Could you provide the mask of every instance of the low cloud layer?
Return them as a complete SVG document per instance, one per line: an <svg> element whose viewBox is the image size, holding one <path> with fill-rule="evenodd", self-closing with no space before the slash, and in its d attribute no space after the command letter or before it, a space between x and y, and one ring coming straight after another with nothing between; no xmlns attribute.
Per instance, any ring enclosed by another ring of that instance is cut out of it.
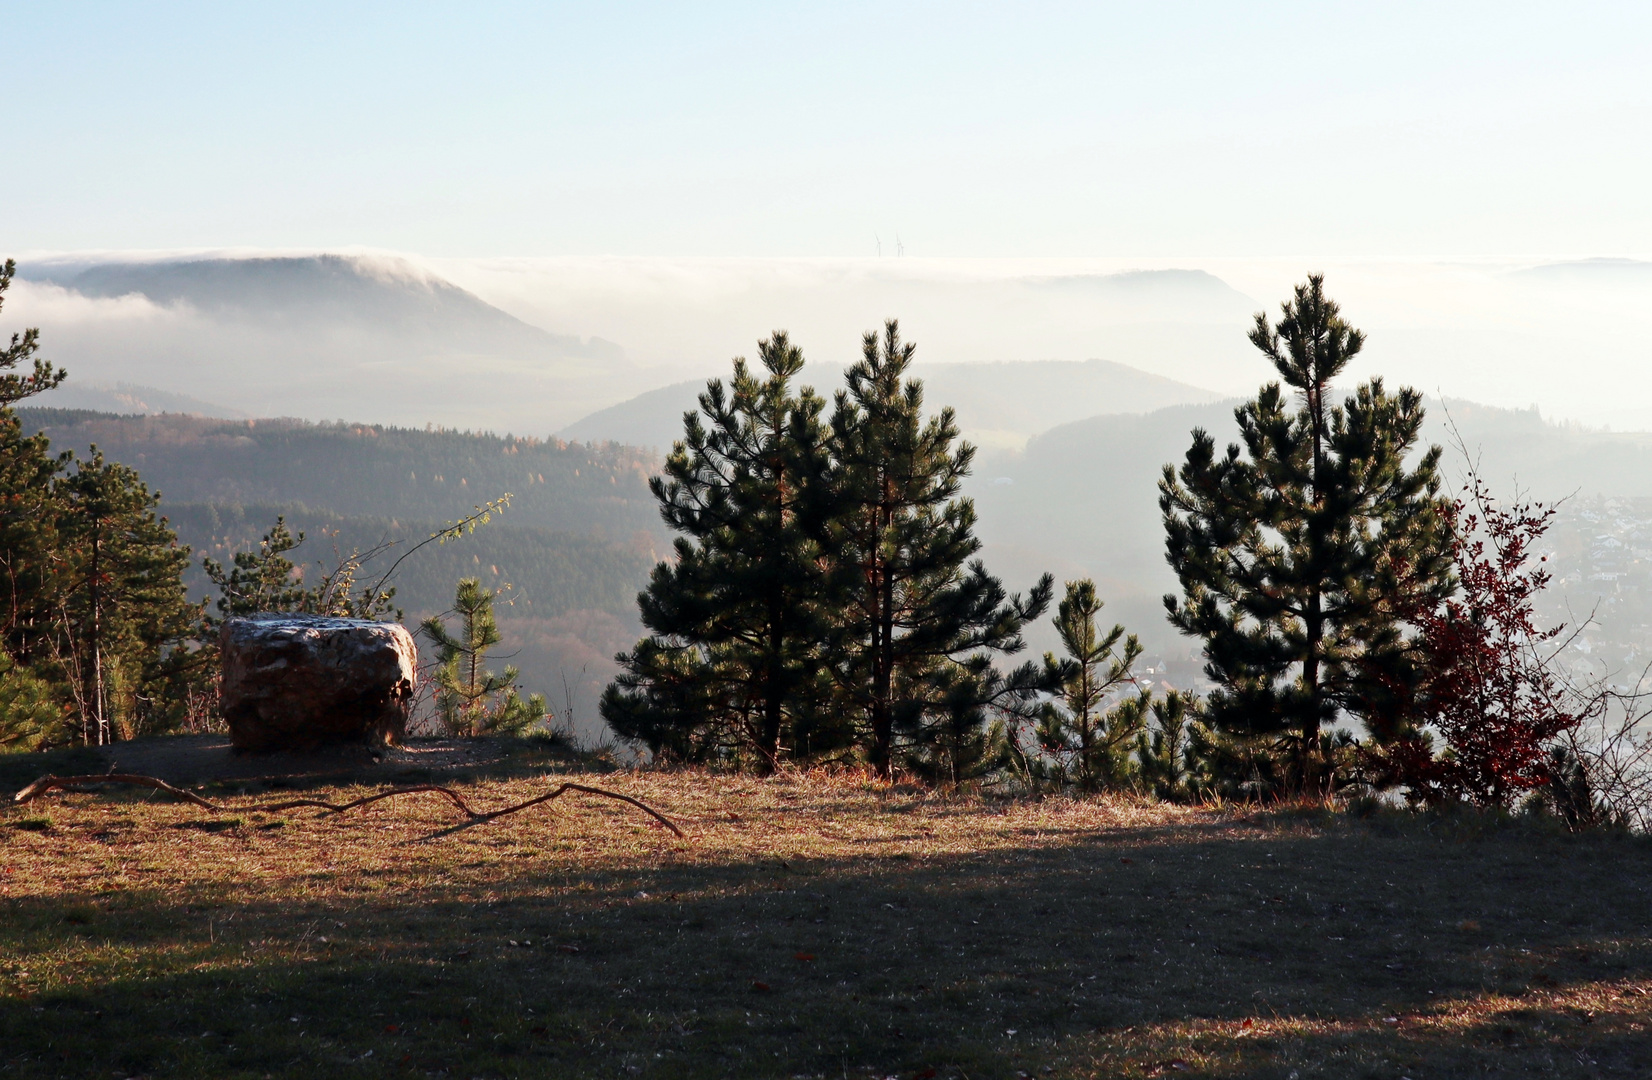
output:
<svg viewBox="0 0 1652 1080"><path fill-rule="evenodd" d="M75 276L98 264L179 260L179 253L133 258L96 253L28 259L4 311L5 329L40 325L48 354L84 383L145 385L251 413L506 429L543 434L657 386L724 372L732 355L753 355L756 340L782 327L823 367L854 360L862 332L898 316L922 363L1107 359L1224 394L1249 393L1273 372L1244 338L1253 312L1275 307L1310 270L1326 272L1328 289L1370 340L1352 378L1375 373L1428 391L1503 406L1538 405L1546 416L1623 429L1652 429L1652 263L1623 260L1542 260L1463 263L1295 258L1256 259L1116 260L559 258L466 260L354 255L349 285L374 302L299 305L270 288L232 311L204 285L173 288L160 302L104 283L102 297L75 291Z"/></svg>

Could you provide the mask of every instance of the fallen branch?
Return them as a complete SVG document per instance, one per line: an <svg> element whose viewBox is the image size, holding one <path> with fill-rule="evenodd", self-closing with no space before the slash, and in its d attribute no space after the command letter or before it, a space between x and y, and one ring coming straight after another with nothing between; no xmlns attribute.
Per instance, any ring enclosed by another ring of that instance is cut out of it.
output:
<svg viewBox="0 0 1652 1080"><path fill-rule="evenodd" d="M495 811L476 811L453 789L435 785L421 785L389 789L342 804L315 799L299 799L270 804L236 807L220 805L157 778L133 774L100 774L62 777L51 775L41 777L17 793L12 800L14 804L24 804L55 790L94 785L121 784L148 787L166 792L217 814L235 811L273 813L305 807L316 807L334 814L340 814L392 797L411 794L434 793L445 797L474 823L490 821L558 798L571 790L627 803L645 812L677 836L686 838L682 830L662 814L638 799L621 793L578 783L565 782L551 792Z"/></svg>
<svg viewBox="0 0 1652 1080"><path fill-rule="evenodd" d="M133 774L111 774L60 777L49 774L38 779L14 795L12 802L19 805L29 802L54 790L73 786L114 783L150 787L170 793L203 808L222 813L222 808L191 792L173 786L157 778Z"/></svg>

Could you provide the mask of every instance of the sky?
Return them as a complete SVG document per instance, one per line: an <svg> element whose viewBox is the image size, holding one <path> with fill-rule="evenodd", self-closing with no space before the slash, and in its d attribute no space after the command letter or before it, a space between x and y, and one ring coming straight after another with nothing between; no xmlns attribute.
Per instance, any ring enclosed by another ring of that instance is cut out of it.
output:
<svg viewBox="0 0 1652 1080"><path fill-rule="evenodd" d="M399 250L440 258L616 256L827 257L913 256L1126 259L1323 257L1421 260L1645 255L1652 244L1652 5L1641 3L948 3L716 4L0 3L7 80L0 109L0 245L10 252L203 248Z"/></svg>

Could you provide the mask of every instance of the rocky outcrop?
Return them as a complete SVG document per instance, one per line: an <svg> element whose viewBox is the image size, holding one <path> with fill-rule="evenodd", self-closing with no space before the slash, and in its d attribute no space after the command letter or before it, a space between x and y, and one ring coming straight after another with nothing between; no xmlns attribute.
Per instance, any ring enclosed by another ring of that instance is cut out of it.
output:
<svg viewBox="0 0 1652 1080"><path fill-rule="evenodd" d="M325 743L356 741L386 744L401 740L415 686L417 653L411 634L400 624L289 613L227 619L220 636L222 667L219 708L230 728L234 748L245 751L311 750Z"/></svg>

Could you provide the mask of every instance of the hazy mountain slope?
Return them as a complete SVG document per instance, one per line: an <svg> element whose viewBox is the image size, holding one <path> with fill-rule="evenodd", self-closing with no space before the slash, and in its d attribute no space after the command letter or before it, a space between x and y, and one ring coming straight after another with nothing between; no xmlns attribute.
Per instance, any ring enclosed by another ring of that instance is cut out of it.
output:
<svg viewBox="0 0 1652 1080"><path fill-rule="evenodd" d="M667 452L676 440L682 438L684 413L698 408L697 399L706 386L706 379L693 379L648 391L626 401L594 412L557 432L557 437L572 441L601 443L610 441Z"/></svg>
<svg viewBox="0 0 1652 1080"><path fill-rule="evenodd" d="M1144 413L1170 406L1220 400L1219 394L1111 361L1094 359L1080 362L1052 361L997 362L974 364L914 364L914 372L925 384L925 400L931 407L952 406L967 436L982 446L1019 446L1035 434L1088 416Z"/></svg>
<svg viewBox="0 0 1652 1080"><path fill-rule="evenodd" d="M1182 462L1196 426L1214 433L1220 447L1237 437L1232 401L1169 408L1142 415L1099 416L1055 428L1032 439L1023 452L984 455L966 491L976 499L989 563L1020 588L1042 567L1065 577L1094 576L1108 605L1108 615L1139 631L1151 648L1178 654L1189 646L1167 629L1159 597L1177 587L1164 561L1156 485L1163 465ZM1613 434L1548 423L1534 410L1504 410L1469 403L1429 401L1425 440L1447 447L1443 469L1453 489L1467 461L1454 447L1453 425L1496 493L1506 498L1520 491L1549 502L1571 495L1652 496L1652 435ZM1585 587L1572 599L1585 612L1593 602Z"/></svg>
<svg viewBox="0 0 1652 1080"><path fill-rule="evenodd" d="M29 399L40 407L71 410L85 410L116 414L143 415L159 413L175 413L227 419L247 419L248 413L182 394L124 382L112 384L94 383L77 379L66 383L52 392Z"/></svg>
<svg viewBox="0 0 1652 1080"><path fill-rule="evenodd" d="M202 312L275 324L307 319L330 325L353 324L398 336L416 336L447 344L465 343L471 350L488 351L535 347L548 355L618 360L624 352L613 343L550 333L529 325L460 288L399 261L322 255L297 257L196 259L190 261L98 264L70 273L48 271L39 276L88 297L113 298L137 293L159 305L188 305Z"/></svg>
<svg viewBox="0 0 1652 1080"><path fill-rule="evenodd" d="M320 255L271 258L222 258L93 264L54 263L22 268L36 290L58 290L40 300L38 324L54 358L79 382L133 382L213 401L250 414L327 418L348 416L380 422L453 425L544 434L635 389L635 372L618 345L535 328L452 284L397 259Z"/></svg>
<svg viewBox="0 0 1652 1080"><path fill-rule="evenodd" d="M913 374L924 382L926 405L931 409L952 406L967 437L986 447L1019 447L1038 432L1085 417L1101 414L1148 412L1168 405L1217 400L1220 395L1106 360L1076 361L1020 361L970 364L914 363ZM667 448L682 435L682 413L697 407L697 395L704 390L706 380L692 380L653 390L584 418L559 432L560 437L585 441L613 440L634 445ZM840 369L824 366L806 369L800 384L813 386L827 399L841 384Z"/></svg>
<svg viewBox="0 0 1652 1080"><path fill-rule="evenodd" d="M861 334L897 317L907 338L918 343L920 363L962 363L1102 357L1227 393L1246 387L1265 367L1242 333L1262 303L1207 270L1183 268L1139 269L1096 260L928 258L758 258L566 257L431 261L444 276L539 326L575 326L625 344L628 355L639 363L675 366L678 379L721 373L732 355L751 355L756 341L784 328L813 362L838 366L858 356Z"/></svg>
<svg viewBox="0 0 1652 1080"><path fill-rule="evenodd" d="M1588 285L1598 287L1603 285L1644 286L1652 283L1652 261L1623 258L1593 258L1587 259L1549 263L1514 272L1511 276L1528 280Z"/></svg>

